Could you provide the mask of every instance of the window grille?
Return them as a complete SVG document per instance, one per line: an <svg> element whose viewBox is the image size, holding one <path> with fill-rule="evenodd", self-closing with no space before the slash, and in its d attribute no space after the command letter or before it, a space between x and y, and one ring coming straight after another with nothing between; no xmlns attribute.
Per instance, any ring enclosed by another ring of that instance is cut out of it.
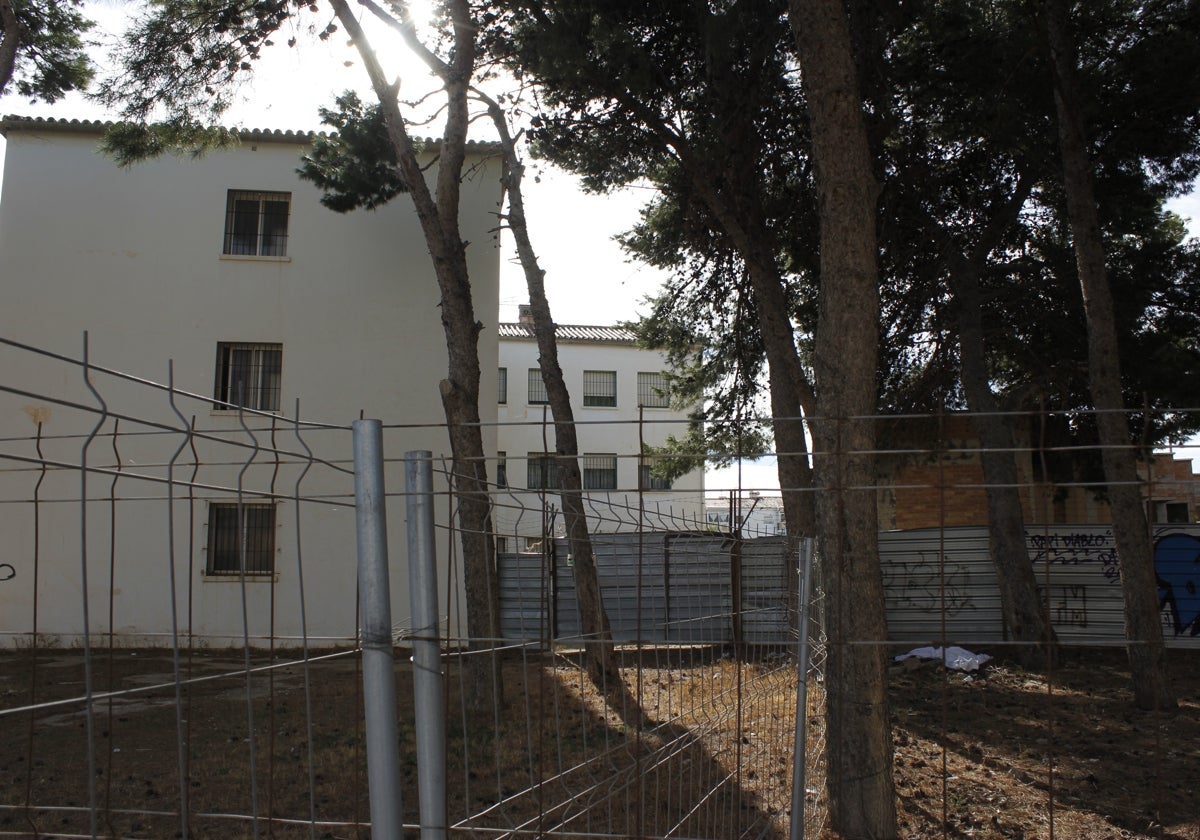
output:
<svg viewBox="0 0 1200 840"><path fill-rule="evenodd" d="M243 539L245 556L245 575L271 575L274 570L276 511L273 503L222 503L214 502L209 504L207 563L207 575L240 575L242 568Z"/></svg>
<svg viewBox="0 0 1200 840"><path fill-rule="evenodd" d="M583 376L583 406L608 407L617 406L616 371L584 371Z"/></svg>
<svg viewBox="0 0 1200 840"><path fill-rule="evenodd" d="M220 342L217 347L217 355L214 400L214 410L228 410L240 406L251 410L268 411L280 411L282 344Z"/></svg>
<svg viewBox="0 0 1200 840"><path fill-rule="evenodd" d="M637 390L639 406L650 408L669 408L669 398L667 394L667 385L665 376L660 372L639 372L637 376Z"/></svg>
<svg viewBox="0 0 1200 840"><path fill-rule="evenodd" d="M528 371L528 404L533 405L544 405L549 403L547 392L541 373L540 368L530 368Z"/></svg>
<svg viewBox="0 0 1200 840"><path fill-rule="evenodd" d="M615 454L584 454L583 459L583 490L611 490L617 488L617 458Z"/></svg>
<svg viewBox="0 0 1200 840"><path fill-rule="evenodd" d="M527 457L527 489L558 489L557 466L557 458L553 455L540 453L530 453Z"/></svg>
<svg viewBox="0 0 1200 840"><path fill-rule="evenodd" d="M286 255L290 206L290 192L263 192L228 190L223 253L233 255L282 257Z"/></svg>
<svg viewBox="0 0 1200 840"><path fill-rule="evenodd" d="M498 371L498 403L502 405L507 404L508 400L507 389L508 391L507 372L507 368L500 367Z"/></svg>

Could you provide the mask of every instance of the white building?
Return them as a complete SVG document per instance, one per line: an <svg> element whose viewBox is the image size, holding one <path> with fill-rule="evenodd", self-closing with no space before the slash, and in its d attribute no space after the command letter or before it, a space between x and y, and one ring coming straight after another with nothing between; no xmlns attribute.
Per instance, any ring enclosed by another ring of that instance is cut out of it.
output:
<svg viewBox="0 0 1200 840"><path fill-rule="evenodd" d="M736 533L746 538L754 538L786 535L786 525L782 497L777 495L764 495L760 491L752 490L743 494L736 491L729 491L724 498L710 495L706 503L705 516L706 523L712 530L729 533Z"/></svg>
<svg viewBox="0 0 1200 840"><path fill-rule="evenodd" d="M704 465L673 481L664 481L653 475L645 447L661 446L670 434L680 437L686 432L688 413L671 407L663 391L664 354L639 347L631 330L622 327L556 325L559 359L574 408L591 529L597 534L640 530L697 530L703 526ZM556 437L538 362L538 350L526 307L522 307L521 322L499 324L499 403L497 441L502 480L509 492L497 495L496 530L508 551L528 548L548 533L559 537L565 532L560 515L548 521L545 511L560 504L554 493L553 456Z"/></svg>
<svg viewBox="0 0 1200 840"><path fill-rule="evenodd" d="M404 195L378 211L339 215L320 206L318 190L295 173L311 139L303 134L245 131L237 148L200 157L166 157L122 170L97 152L100 123L9 118L2 123L7 149L0 214L0 340L0 454L0 644L23 644L34 633L74 640L83 632L86 603L89 633L119 633L123 642L161 642L173 626L211 640L299 639L301 558L307 599L307 632L311 638L345 639L355 633L355 540L349 423L363 415L400 426L386 433L385 452L392 459L409 450L449 451L438 387L447 365L432 264L411 203ZM498 254L493 235L500 174L480 148L467 170L461 219L482 333L483 394L495 393ZM403 496L389 498L393 617L401 624L408 608ZM163 384L172 359L178 416L165 389L93 370L91 394L78 363L86 330L91 364ZM485 446L495 452L493 404L484 400ZM387 475L388 492L402 491L401 467L392 464ZM239 532L246 537L245 575L240 574ZM180 482L168 509L167 475ZM99 423L97 437L85 447L86 435ZM87 411L103 399L108 413ZM79 583L87 570L87 600ZM297 400L303 425L296 433Z"/></svg>

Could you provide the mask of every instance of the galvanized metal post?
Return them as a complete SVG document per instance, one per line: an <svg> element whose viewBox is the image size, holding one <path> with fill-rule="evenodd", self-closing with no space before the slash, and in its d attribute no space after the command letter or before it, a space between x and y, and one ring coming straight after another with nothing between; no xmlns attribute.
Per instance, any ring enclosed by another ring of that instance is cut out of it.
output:
<svg viewBox="0 0 1200 840"><path fill-rule="evenodd" d="M398 744L395 678L391 624L381 421L377 420L357 420L353 424L359 599L369 793L372 837L381 840L402 840L403 815Z"/></svg>
<svg viewBox="0 0 1200 840"><path fill-rule="evenodd" d="M415 717L421 834L422 840L440 840L447 836L445 719L437 602L437 578L434 529L432 479L432 453L428 451L411 451L405 454L405 477L410 596L412 624L414 707Z"/></svg>
<svg viewBox="0 0 1200 840"><path fill-rule="evenodd" d="M814 541L806 537L801 543L799 554L800 572L800 587L798 628L799 632L797 671L798 678L793 763L793 779L791 807L790 840L803 840L805 830L804 826L806 783L807 680L809 664L809 628L811 581L814 565L813 561Z"/></svg>

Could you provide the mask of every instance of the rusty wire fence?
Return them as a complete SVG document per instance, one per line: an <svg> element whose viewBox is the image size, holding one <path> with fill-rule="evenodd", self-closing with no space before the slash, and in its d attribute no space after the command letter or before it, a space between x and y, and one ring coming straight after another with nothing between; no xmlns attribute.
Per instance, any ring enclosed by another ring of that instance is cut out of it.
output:
<svg viewBox="0 0 1200 840"><path fill-rule="evenodd" d="M6 344L1 388L0 509L4 547L0 562L0 837L367 837L373 832L369 753L380 748L366 727L352 422L232 407L185 383L146 381L79 359ZM472 837L784 837L799 832L817 838L826 827L823 594L815 590L810 615L814 648L804 713L797 719L797 620L789 593L799 556L784 538L750 539L755 487L737 487L709 500L684 482L672 489L639 478L593 492L589 507L604 598L615 638L618 685L588 671L589 653L599 642L581 632L571 558L552 488L533 487L521 456L491 462L494 533L501 632L497 638L468 637L461 545L443 460L432 460L438 663L445 763L436 774L445 816L423 815L422 722L413 693L422 667L410 657L429 634L411 619L403 452L423 447L440 453L444 432L383 421L383 466L389 530L398 770L404 826ZM1198 484L1184 444L1142 463L1169 664L1181 712L1132 710L1121 638L1120 580L1098 481L1054 467L1073 447L1037 438L1055 420L1031 415L1013 419L1028 552L1063 655L1040 669L1017 666L978 514L988 489L978 470L979 450L960 416L921 417L877 451L881 559L890 637L865 641L895 656L933 647L934 665L895 662L887 673L898 824L905 837L1200 837L1200 812L1189 793L1200 784L1200 641ZM978 670L943 669L937 647L994 657ZM618 463L644 464L633 424ZM805 748L803 785L793 791L797 730Z"/></svg>
<svg viewBox="0 0 1200 840"><path fill-rule="evenodd" d="M363 710L368 700L358 578L353 423L320 422L300 411L252 411L175 382L169 368L160 383L128 375L90 360L7 343L4 362L21 372L2 383L5 424L0 447L0 508L6 544L0 562L0 714L7 736L0 748L0 837L366 837L373 831L369 753L387 748L372 739ZM444 462L434 469L439 665L446 751L440 782L445 810L436 829L461 836L783 836L788 832L796 713L796 639L783 616L776 638L761 630L752 645L735 639L730 569L689 582L678 564L675 589L648 596L670 605L685 633L636 630L628 554L602 570L609 608L618 619L617 686L590 676L585 657L596 640L550 622L507 623L500 638L468 638L463 565ZM390 528L396 722L404 826L415 832L428 773L419 764L415 645L405 551L403 452L445 432L384 424L387 523ZM589 514L610 540L655 539L704 531L702 501L696 492L647 504L638 486L594 493ZM540 570L556 556L554 494L506 484L492 495L504 577L532 559ZM820 693L813 683L810 818L819 821ZM559 555L557 602L541 603L563 619L572 561ZM509 619L529 605L517 596L501 605ZM727 538L707 565L729 563ZM777 574L782 584L788 556L779 549ZM768 608L779 623L783 591Z"/></svg>

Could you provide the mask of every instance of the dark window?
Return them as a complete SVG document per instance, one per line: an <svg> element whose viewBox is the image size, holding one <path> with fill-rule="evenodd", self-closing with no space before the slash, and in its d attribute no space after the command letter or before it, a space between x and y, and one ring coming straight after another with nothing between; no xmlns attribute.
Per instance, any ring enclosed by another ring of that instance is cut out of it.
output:
<svg viewBox="0 0 1200 840"><path fill-rule="evenodd" d="M613 407L617 406L616 371L583 371L583 406L602 407Z"/></svg>
<svg viewBox="0 0 1200 840"><path fill-rule="evenodd" d="M498 453L496 475L496 483L498 488L505 488L508 486L507 471L506 452L500 450Z"/></svg>
<svg viewBox="0 0 1200 840"><path fill-rule="evenodd" d="M223 253L233 255L283 257L287 252L288 224L290 208L290 192L255 192L231 190L228 193Z"/></svg>
<svg viewBox="0 0 1200 840"><path fill-rule="evenodd" d="M507 368L499 368L498 373L498 403L502 405L507 404L508 400L507 393L508 388L507 375Z"/></svg>
<svg viewBox="0 0 1200 840"><path fill-rule="evenodd" d="M557 472L557 461L554 455L530 453L527 458L527 488L532 489L557 489L558 485Z"/></svg>
<svg viewBox="0 0 1200 840"><path fill-rule="evenodd" d="M282 344L220 342L217 347L217 357L215 378L214 409L227 410L240 406L248 409L262 411L280 411Z"/></svg>
<svg viewBox="0 0 1200 840"><path fill-rule="evenodd" d="M275 547L275 506L270 503L214 503L209 504L207 575L238 575L243 567L241 559L244 551L246 575L273 574Z"/></svg>
<svg viewBox="0 0 1200 840"><path fill-rule="evenodd" d="M617 489L617 458L615 454L584 454L583 459L583 490L602 490Z"/></svg>
<svg viewBox="0 0 1200 840"><path fill-rule="evenodd" d="M548 397L544 382L539 368L530 368L528 371L528 404L533 405L543 405L548 404Z"/></svg>

